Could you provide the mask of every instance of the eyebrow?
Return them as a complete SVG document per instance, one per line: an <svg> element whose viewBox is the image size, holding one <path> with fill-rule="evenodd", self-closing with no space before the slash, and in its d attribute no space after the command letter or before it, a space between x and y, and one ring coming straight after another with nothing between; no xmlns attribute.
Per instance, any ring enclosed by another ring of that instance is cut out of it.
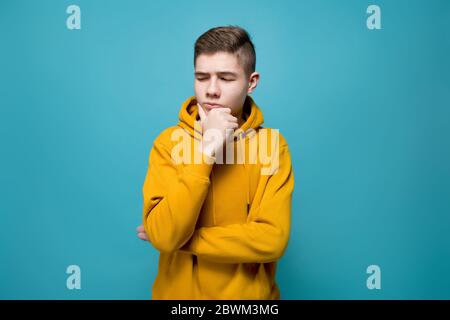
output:
<svg viewBox="0 0 450 320"><path fill-rule="evenodd" d="M223 76L229 76L238 77L238 74L233 72L227 71L221 71L216 73L218 74L216 75ZM210 75L210 73L204 72L195 72L195 76L206 76Z"/></svg>

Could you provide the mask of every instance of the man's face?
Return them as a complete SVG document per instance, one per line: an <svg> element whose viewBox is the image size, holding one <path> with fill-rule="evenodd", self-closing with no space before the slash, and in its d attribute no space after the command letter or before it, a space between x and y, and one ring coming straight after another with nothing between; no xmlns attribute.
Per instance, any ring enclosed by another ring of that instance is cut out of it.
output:
<svg viewBox="0 0 450 320"><path fill-rule="evenodd" d="M246 74L243 68L239 63L237 55L225 52L219 52L212 54L201 54L196 58L194 89L197 101L203 108L206 114L214 107L226 107L230 108L233 115L239 118L246 97L256 86L252 86L252 79L256 73L253 73L249 78Z"/></svg>

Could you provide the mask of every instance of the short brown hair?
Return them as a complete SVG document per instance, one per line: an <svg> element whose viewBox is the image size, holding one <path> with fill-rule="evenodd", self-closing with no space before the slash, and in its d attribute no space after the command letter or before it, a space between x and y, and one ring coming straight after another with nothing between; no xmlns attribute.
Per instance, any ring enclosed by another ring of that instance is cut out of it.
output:
<svg viewBox="0 0 450 320"><path fill-rule="evenodd" d="M246 73L249 75L255 71L256 63L256 55L253 43L252 42L250 36L247 31L240 27L236 26L229 26L223 27L216 27L209 30L202 34L195 42L194 57L194 68L195 66L197 57L201 54L213 54L217 52L221 52L236 53L238 60Z"/></svg>

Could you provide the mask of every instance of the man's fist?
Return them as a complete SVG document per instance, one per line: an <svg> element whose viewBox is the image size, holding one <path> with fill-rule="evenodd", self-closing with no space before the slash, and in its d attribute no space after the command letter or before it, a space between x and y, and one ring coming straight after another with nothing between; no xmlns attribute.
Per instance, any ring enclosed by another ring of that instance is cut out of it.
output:
<svg viewBox="0 0 450 320"><path fill-rule="evenodd" d="M215 153L222 148L228 137L232 135L235 129L238 128L238 119L231 114L231 108L215 108L210 110L207 115L199 103L198 105L198 111L200 118L203 134L203 146L201 151L206 152L209 156L214 156Z"/></svg>

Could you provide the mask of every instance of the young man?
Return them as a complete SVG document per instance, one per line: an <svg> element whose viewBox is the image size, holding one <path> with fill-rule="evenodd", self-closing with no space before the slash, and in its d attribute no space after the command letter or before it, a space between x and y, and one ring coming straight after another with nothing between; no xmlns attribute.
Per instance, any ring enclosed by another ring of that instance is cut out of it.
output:
<svg viewBox="0 0 450 320"><path fill-rule="evenodd" d="M256 57L254 47L247 32L240 27L216 27L197 38L194 55L195 79L194 85L195 96L187 99L181 106L178 125L166 129L155 139L149 158L149 165L143 188L143 226L138 227L138 237L149 242L160 252L158 273L152 288L152 299L280 299L280 292L275 280L276 263L283 254L288 242L290 230L291 198L294 186L294 177L287 143L278 130L262 128L263 118L261 110L249 95L257 87L259 75L255 70Z"/></svg>

